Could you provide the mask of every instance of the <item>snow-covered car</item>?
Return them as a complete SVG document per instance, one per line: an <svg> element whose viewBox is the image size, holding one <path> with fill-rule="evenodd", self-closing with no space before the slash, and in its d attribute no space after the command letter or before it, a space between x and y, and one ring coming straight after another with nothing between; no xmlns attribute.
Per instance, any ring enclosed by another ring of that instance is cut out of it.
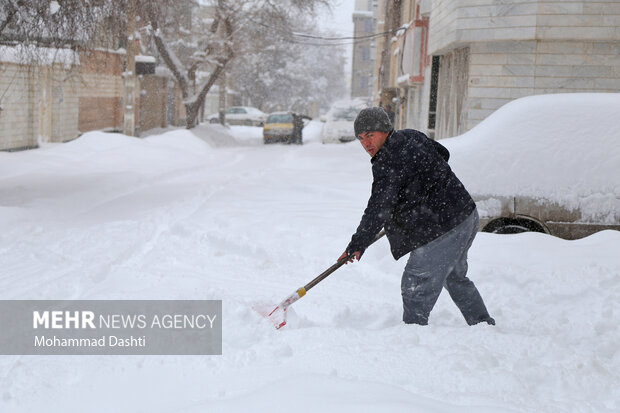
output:
<svg viewBox="0 0 620 413"><path fill-rule="evenodd" d="M233 125L262 126L267 116L268 115L254 107L239 106L235 106L226 110L225 115L227 123ZM219 123L219 114L214 114L207 116L208 123Z"/></svg>
<svg viewBox="0 0 620 413"><path fill-rule="evenodd" d="M620 230L620 129L616 123L620 109L620 94L608 93L584 93L532 96L518 99L506 104L468 132L458 137L440 140L452 152L449 163L476 201L481 218L481 229L486 232L513 233L528 231L543 232L567 239L578 239L604 229Z"/></svg>
<svg viewBox="0 0 620 413"><path fill-rule="evenodd" d="M345 143L355 140L354 127L354 121L358 113L364 108L369 106L367 101L363 99L354 99L352 100L343 100L335 102L325 116L321 117L321 121L324 122L321 134L321 141L324 143Z"/></svg>

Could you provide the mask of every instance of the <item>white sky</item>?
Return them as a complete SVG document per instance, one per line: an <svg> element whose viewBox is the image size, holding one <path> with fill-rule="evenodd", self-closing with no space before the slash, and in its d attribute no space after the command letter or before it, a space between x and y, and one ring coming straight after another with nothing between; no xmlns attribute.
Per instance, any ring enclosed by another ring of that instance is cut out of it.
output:
<svg viewBox="0 0 620 413"><path fill-rule="evenodd" d="M354 10L355 0L333 0L332 3L331 12L324 7L319 22L321 28L330 29L344 36L351 36L353 32L352 14Z"/></svg>

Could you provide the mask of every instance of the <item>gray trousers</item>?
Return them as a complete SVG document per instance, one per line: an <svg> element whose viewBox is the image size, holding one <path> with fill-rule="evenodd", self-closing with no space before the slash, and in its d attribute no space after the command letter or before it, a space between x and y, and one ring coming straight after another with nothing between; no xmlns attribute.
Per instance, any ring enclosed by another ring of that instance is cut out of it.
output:
<svg viewBox="0 0 620 413"><path fill-rule="evenodd" d="M490 318L484 303L474 283L466 276L468 267L467 262L467 253L472 244L478 230L479 220L477 209L472 214L463 222L445 234L423 246L412 251L404 270L401 285L404 312L403 317L404 322L424 325L428 324L429 315L436 302L444 286L470 326Z"/></svg>

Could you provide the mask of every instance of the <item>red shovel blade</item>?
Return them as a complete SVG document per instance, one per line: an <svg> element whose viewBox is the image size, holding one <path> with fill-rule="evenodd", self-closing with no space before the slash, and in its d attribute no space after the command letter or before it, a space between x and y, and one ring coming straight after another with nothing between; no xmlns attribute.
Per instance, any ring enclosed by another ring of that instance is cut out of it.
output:
<svg viewBox="0 0 620 413"><path fill-rule="evenodd" d="M266 318L274 325L276 329L279 329L285 325L286 325L286 307L279 305L274 308L266 304L257 304L251 307L261 315Z"/></svg>
<svg viewBox="0 0 620 413"><path fill-rule="evenodd" d="M272 307L267 307L260 305L252 306L257 312L270 320L278 330L286 324L286 309L300 298L307 294L304 286L296 291L288 297L272 310Z"/></svg>

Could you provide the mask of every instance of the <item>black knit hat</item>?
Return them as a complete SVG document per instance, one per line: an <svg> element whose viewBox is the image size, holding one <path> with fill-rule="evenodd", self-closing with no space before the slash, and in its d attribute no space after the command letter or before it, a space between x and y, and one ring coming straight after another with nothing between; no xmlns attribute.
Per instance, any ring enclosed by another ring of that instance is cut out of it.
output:
<svg viewBox="0 0 620 413"><path fill-rule="evenodd" d="M393 127L387 114L383 108L379 107L364 108L358 114L354 123L354 129L356 138L361 133L374 131L387 132L391 131Z"/></svg>

